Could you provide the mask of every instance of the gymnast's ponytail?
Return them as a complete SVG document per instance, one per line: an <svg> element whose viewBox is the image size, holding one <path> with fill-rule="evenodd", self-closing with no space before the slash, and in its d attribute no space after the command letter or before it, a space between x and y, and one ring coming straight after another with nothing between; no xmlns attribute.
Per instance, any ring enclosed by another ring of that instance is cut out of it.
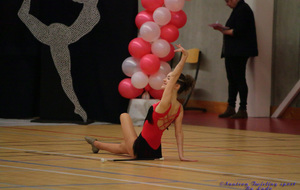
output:
<svg viewBox="0 0 300 190"><path fill-rule="evenodd" d="M177 81L177 84L181 85L180 86L179 91L178 89L178 94L181 94L182 92L186 92L190 90L190 89L194 87L195 83L195 81L193 77L189 75L184 75L182 73Z"/></svg>

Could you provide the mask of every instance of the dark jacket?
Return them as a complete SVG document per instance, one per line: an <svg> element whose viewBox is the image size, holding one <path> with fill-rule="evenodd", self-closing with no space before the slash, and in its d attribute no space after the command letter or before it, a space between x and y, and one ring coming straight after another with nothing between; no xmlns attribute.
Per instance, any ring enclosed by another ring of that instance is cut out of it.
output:
<svg viewBox="0 0 300 190"><path fill-rule="evenodd" d="M243 1L245 0L240 0L236 6L233 10L229 18L226 23L226 26L233 30L233 36L224 35L224 40L221 57L243 56L250 57L258 55L257 42L255 22L253 13L251 9L248 4Z"/></svg>

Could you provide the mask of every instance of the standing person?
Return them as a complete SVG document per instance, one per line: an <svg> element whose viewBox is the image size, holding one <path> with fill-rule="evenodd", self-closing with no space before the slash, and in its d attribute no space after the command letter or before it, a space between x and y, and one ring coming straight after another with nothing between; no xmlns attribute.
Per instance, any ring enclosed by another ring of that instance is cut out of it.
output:
<svg viewBox="0 0 300 190"><path fill-rule="evenodd" d="M221 57L225 59L225 64L228 82L228 106L225 112L219 115L220 118L248 118L247 110L247 106L248 88L246 80L246 64L249 57L257 56L258 54L256 32L255 21L253 13L251 9L247 3L243 0L225 0L227 6L233 9L231 14L229 18L226 23L226 27L224 27L217 25L213 27L216 30L220 31L224 36L222 52ZM239 94L240 100L240 104L237 114L235 110L237 93Z"/></svg>
<svg viewBox="0 0 300 190"><path fill-rule="evenodd" d="M178 94L188 90L194 85L194 79L190 76L181 74L186 60L188 56L188 52L180 45L176 45L178 49L174 52L182 52L182 55L181 59L173 71L168 74L163 83L162 88L164 91L161 100L157 103L151 106L145 119L142 131L138 137L137 135L130 117L128 113L124 113L120 115L121 126L124 138L124 141L119 144L106 143L98 141L96 139L89 137L85 137L85 140L92 146L92 150L95 154L100 150L105 150L117 154L127 154L136 159L154 159L162 157L161 144L162 133L170 126L173 121L175 125L175 134L177 143L179 159L182 161L198 161L196 160L191 160L184 157L183 152L183 139L182 122L184 110L181 104L177 99Z"/></svg>

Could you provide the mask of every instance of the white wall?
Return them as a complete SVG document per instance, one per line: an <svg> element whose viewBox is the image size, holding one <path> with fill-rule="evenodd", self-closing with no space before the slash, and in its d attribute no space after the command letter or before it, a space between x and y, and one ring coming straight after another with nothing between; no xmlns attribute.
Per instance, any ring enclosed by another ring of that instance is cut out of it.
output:
<svg viewBox="0 0 300 190"><path fill-rule="evenodd" d="M227 102L228 97L227 88L227 83L224 60L220 58L223 37L219 32L210 28L208 24L218 21L224 25L232 10L226 4L223 0L193 0L191 1L186 1L184 9L188 19L187 23L184 27L180 29L180 35L178 39L175 43L180 43L187 48L200 48L202 53L200 70L194 93L191 98L197 100L219 102ZM271 81L272 45L273 23L273 14L274 0L245 0L253 10L255 16L258 39L259 56L249 61L247 69L247 79L249 88L248 107L248 113L250 117L267 117L270 115L271 89ZM186 66L184 72L192 75L195 71L193 67ZM140 12L143 8L139 3Z"/></svg>
<svg viewBox="0 0 300 190"><path fill-rule="evenodd" d="M247 68L247 80L249 89L248 104L248 113L250 117L266 117L270 116L271 94L272 65L272 51L273 29L273 20L274 0L266 0L262 1L258 0L246 0L246 1L252 9L254 13L255 17L258 42L259 56L249 60Z"/></svg>

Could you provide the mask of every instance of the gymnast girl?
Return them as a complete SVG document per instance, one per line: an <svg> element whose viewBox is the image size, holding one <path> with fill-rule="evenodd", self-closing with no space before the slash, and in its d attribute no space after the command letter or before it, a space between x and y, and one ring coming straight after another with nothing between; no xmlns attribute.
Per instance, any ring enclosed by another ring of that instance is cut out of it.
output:
<svg viewBox="0 0 300 190"><path fill-rule="evenodd" d="M85 137L85 139L92 147L92 151L97 154L99 150L105 150L117 154L128 154L132 159L141 160L145 160L158 159L162 158L161 141L163 132L173 123L175 127L175 135L177 144L179 159L182 161L198 161L185 158L183 151L183 141L184 137L182 129L182 121L184 113L183 106L177 99L178 95L191 89L196 81L189 75L184 75L181 73L183 69L189 53L180 45L176 45L177 49L173 51L182 53L181 59L172 72L170 72L164 80L161 88L164 89L161 100L150 107L141 132L138 136L134 128L132 120L128 113L122 113L120 116L120 121L124 140L119 144L101 142L94 138L90 137Z"/></svg>

